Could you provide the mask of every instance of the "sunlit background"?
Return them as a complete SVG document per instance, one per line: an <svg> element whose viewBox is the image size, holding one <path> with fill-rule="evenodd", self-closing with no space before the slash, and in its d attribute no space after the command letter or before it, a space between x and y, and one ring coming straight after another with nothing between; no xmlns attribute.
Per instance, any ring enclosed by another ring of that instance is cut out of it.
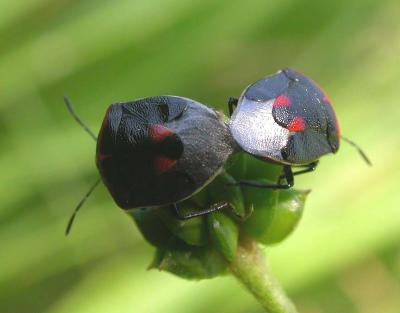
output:
<svg viewBox="0 0 400 313"><path fill-rule="evenodd" d="M68 95L82 118L96 133L109 103L154 95L171 94L189 97L227 112L226 102L229 96L238 96L247 85L284 67L291 67L313 78L326 90L335 106L343 133L362 145L375 165L370 169L350 146L343 144L337 155L323 158L317 172L296 179L296 187L312 189L303 219L294 234L281 245L266 249L272 268L296 303L300 312L309 313L393 313L400 313L400 198L399 193L400 161L400 5L398 0L376 1L372 0L308 1L292 0L268 1L153 0L139 1L0 0L0 270L0 312L9 313L91 313L216 312L221 313L262 312L261 308L233 278L225 277L192 283L167 273L146 270L154 250L141 237L132 220L116 206L103 186L97 189L80 213L69 238L64 236L65 225L74 207L98 176L94 163L95 142L71 119L63 105L62 96Z"/></svg>

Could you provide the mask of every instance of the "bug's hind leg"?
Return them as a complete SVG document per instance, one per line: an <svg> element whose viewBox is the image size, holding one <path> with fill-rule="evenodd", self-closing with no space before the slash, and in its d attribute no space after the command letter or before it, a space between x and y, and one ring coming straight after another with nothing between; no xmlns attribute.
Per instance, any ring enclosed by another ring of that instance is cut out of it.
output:
<svg viewBox="0 0 400 313"><path fill-rule="evenodd" d="M301 166L305 168L295 172L292 172L292 176L300 175L314 171L319 163L319 161L316 161L309 164L303 166ZM287 182L289 182L285 171L278 179L278 183L281 183L283 179L286 179ZM291 178L293 179L293 177ZM293 182L293 180L291 181ZM290 177L289 178L290 180Z"/></svg>
<svg viewBox="0 0 400 313"><path fill-rule="evenodd" d="M283 169L285 174L281 175L286 179L286 184L281 183L280 181L276 184L266 184L253 181L242 180L232 184L228 184L228 186L234 186L249 187L265 189L287 189L291 188L294 184L294 180L292 171L291 166L287 165L285 165Z"/></svg>
<svg viewBox="0 0 400 313"><path fill-rule="evenodd" d="M213 212L222 210L227 208L232 209L231 205L227 202L218 202L214 204L203 210L195 211L188 214L183 214L180 207L178 203L175 203L171 204L175 212L177 218L181 220L187 220L196 217L206 215Z"/></svg>
<svg viewBox="0 0 400 313"><path fill-rule="evenodd" d="M238 99L234 97L230 97L228 101L228 106L229 114L231 117L233 113L235 108L236 108L238 103Z"/></svg>

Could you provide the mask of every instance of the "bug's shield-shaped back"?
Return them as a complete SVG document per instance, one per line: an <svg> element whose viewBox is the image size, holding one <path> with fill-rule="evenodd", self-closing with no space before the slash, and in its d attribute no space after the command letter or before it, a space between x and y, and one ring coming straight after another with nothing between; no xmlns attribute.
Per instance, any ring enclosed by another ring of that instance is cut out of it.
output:
<svg viewBox="0 0 400 313"><path fill-rule="evenodd" d="M123 208L130 208L163 205L180 201L192 195L210 181L219 171L233 150L233 144L226 126L214 111L192 100L173 96L164 96L141 99L131 102L111 105L100 132L97 150L97 165L105 183L117 204Z"/></svg>
<svg viewBox="0 0 400 313"><path fill-rule="evenodd" d="M246 88L239 101L238 107L232 117L230 127L233 135L240 146L246 151L256 156L280 163L296 165L305 164L315 161L324 154L336 152L339 146L339 129L335 114L327 96L314 82L303 75L291 70L287 69L281 71L276 74L260 80Z"/></svg>

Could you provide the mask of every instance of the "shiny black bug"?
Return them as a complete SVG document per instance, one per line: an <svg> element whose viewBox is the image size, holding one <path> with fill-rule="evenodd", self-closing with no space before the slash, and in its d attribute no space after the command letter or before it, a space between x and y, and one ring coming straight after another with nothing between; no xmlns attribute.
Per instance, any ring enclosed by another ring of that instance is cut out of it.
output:
<svg viewBox="0 0 400 313"><path fill-rule="evenodd" d="M341 136L338 121L328 96L309 78L291 69L284 69L275 74L264 78L252 84L245 89L239 99L230 98L228 105L231 118L229 125L233 137L239 146L246 152L265 161L283 165L284 174L280 177L277 184L266 185L248 181L238 182L243 186L284 189L294 186L294 176L315 170L320 157L326 154L338 152L341 138L357 148L368 164L371 164L364 153L351 141ZM302 167L299 171L293 172L291 166Z"/></svg>
<svg viewBox="0 0 400 313"><path fill-rule="evenodd" d="M219 173L226 161L233 151L233 143L227 126L220 115L213 110L197 102L186 98L171 96L162 96L142 99L130 102L111 105L106 114L97 141L96 163L103 180L118 206L125 209L156 206L179 202L189 197L203 187Z"/></svg>
<svg viewBox="0 0 400 313"><path fill-rule="evenodd" d="M180 214L178 203L190 197L209 183L219 174L228 158L233 153L236 146L222 115L210 108L196 101L176 96L159 96L146 98L128 102L112 104L106 112L98 137L93 134L80 120L74 112L67 98L65 102L69 110L74 117L97 142L96 155L96 164L102 180L118 206L127 210L136 208L171 205L176 209L179 218L185 219L204 214L227 207L229 203L218 203L208 208L184 216ZM97 185L98 181L78 205L67 227L68 234L75 215L85 200Z"/></svg>

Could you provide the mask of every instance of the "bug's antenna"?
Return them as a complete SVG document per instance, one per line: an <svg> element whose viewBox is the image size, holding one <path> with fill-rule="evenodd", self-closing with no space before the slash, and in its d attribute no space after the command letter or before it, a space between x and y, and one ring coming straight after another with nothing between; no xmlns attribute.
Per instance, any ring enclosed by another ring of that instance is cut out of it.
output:
<svg viewBox="0 0 400 313"><path fill-rule="evenodd" d="M364 152L356 143L345 137L341 136L341 140L342 139L349 144L358 150L359 153L366 163L370 166L372 166L372 164L368 157L367 156Z"/></svg>
<svg viewBox="0 0 400 313"><path fill-rule="evenodd" d="M70 231L74 220L77 213L87 199L94 190L98 185L100 183L101 179L99 178L95 183L89 190L81 200L76 207L68 222L65 234L66 236L68 235Z"/></svg>
<svg viewBox="0 0 400 313"><path fill-rule="evenodd" d="M71 104L69 100L65 95L64 97L64 101L66 105L68 110L73 117L80 126L96 141L97 141L97 137L94 134L80 119L74 111Z"/></svg>

